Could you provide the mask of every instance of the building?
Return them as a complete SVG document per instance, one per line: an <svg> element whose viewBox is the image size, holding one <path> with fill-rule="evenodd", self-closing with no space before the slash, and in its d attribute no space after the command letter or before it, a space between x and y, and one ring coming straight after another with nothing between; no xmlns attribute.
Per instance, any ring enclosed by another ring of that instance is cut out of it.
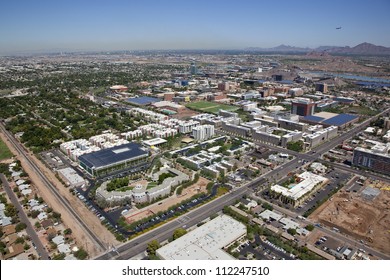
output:
<svg viewBox="0 0 390 280"><path fill-rule="evenodd" d="M226 215L222 215L191 231L174 241L169 243L156 251L157 256L161 259L170 260L234 260L234 258L222 249L225 248L240 238L245 237L247 230L245 225Z"/></svg>
<svg viewBox="0 0 390 280"><path fill-rule="evenodd" d="M68 167L66 168L65 168L58 170L58 174L63 181L64 181L66 185L72 188L80 187L84 185L86 183L84 179L79 175L77 173L73 168Z"/></svg>
<svg viewBox="0 0 390 280"><path fill-rule="evenodd" d="M313 115L314 113L315 106L315 102L310 99L306 98L297 98L292 101L292 105L291 112L292 114L296 114L302 116L306 116Z"/></svg>
<svg viewBox="0 0 390 280"><path fill-rule="evenodd" d="M190 70L190 74L192 75L196 75L198 74L198 70L196 65L194 61L192 64L191 62Z"/></svg>
<svg viewBox="0 0 390 280"><path fill-rule="evenodd" d="M390 129L390 120L387 116L384 120L384 129L390 130L388 129Z"/></svg>
<svg viewBox="0 0 390 280"><path fill-rule="evenodd" d="M315 90L318 91L322 92L323 93L327 93L328 91L328 85L324 83L316 83L315 86Z"/></svg>
<svg viewBox="0 0 390 280"><path fill-rule="evenodd" d="M208 139L214 136L215 134L215 129L213 125L202 125L193 128L192 133L193 138L198 141L203 141Z"/></svg>
<svg viewBox="0 0 390 280"><path fill-rule="evenodd" d="M301 96L305 93L304 92L302 88L292 88L288 90L288 94L292 96L293 97Z"/></svg>
<svg viewBox="0 0 390 280"><path fill-rule="evenodd" d="M176 169L170 168L165 168L152 175L154 176L154 181L158 181L159 176L163 173L169 173L173 176L165 179L161 184L157 185L149 186L149 184L137 184L133 187L129 188L125 191L107 191L107 185L109 181L104 182L96 191L96 198L99 200L103 200L107 202L112 206L121 204L121 203L126 201L128 202L132 201L138 203L152 202L158 198L166 196L170 194L172 188L181 184L189 180L189 176L186 174Z"/></svg>
<svg viewBox="0 0 390 280"><path fill-rule="evenodd" d="M390 156L389 152L390 146L389 144L385 145L375 145L372 149L368 149L360 147L355 148L353 153L353 157L352 164L356 166L369 169L378 172L386 174L390 174Z"/></svg>
<svg viewBox="0 0 390 280"><path fill-rule="evenodd" d="M283 202L291 205L295 207L299 206L310 194L323 186L328 180L324 177L314 174L310 172L306 171L296 177L298 182L287 187L276 185L272 186L271 189L272 196L278 198Z"/></svg>
<svg viewBox="0 0 390 280"><path fill-rule="evenodd" d="M80 167L84 169L90 175L94 177L100 177L114 173L118 172L121 170L134 170L138 167L147 163L149 156L149 150L136 143L130 143L87 154L79 157L79 163Z"/></svg>
<svg viewBox="0 0 390 280"><path fill-rule="evenodd" d="M342 129L355 123L359 121L359 117L354 115L348 114L338 114L326 112L322 112L312 115L303 117L300 121L311 124L320 124L326 127L332 126L336 126L340 129Z"/></svg>

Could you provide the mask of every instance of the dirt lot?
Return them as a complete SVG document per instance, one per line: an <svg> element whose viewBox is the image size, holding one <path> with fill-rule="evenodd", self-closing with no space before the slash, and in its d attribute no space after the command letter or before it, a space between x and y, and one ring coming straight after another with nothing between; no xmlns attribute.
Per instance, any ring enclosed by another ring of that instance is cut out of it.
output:
<svg viewBox="0 0 390 280"><path fill-rule="evenodd" d="M18 153L2 133L0 135L11 151L21 162L23 168L30 178L32 182L37 188L39 193L48 205L49 205L56 211L60 213L64 224L68 227L72 229L76 238L78 245L83 247L89 254L91 258L98 255L103 251L95 243L89 235L85 233L83 229L68 212L66 208L55 198L51 191L47 189L42 181L30 167L30 165ZM50 170L34 156L30 155L49 180L54 184L61 194L61 195L67 199L74 208L74 209L84 221L106 245L118 244L113 235L103 226L98 218L83 205L81 201L71 194L68 189L64 187L60 181L55 177L54 173Z"/></svg>
<svg viewBox="0 0 390 280"><path fill-rule="evenodd" d="M181 202L182 201L188 199L196 194L203 193L207 192L207 185L210 181L205 178L200 177L197 183L186 188L180 196L175 194L173 196L169 197L164 200L160 201L145 208L139 209L139 210L135 208L129 211L125 216L128 222L131 223L137 221L154 214L160 211L166 211L170 207Z"/></svg>
<svg viewBox="0 0 390 280"><path fill-rule="evenodd" d="M370 246L386 253L390 253L390 191L382 189L379 195L370 201L361 197L359 193L348 193L342 190L338 194L334 195L332 200L325 203L309 217L331 227L337 227L342 231L358 239L364 240Z"/></svg>

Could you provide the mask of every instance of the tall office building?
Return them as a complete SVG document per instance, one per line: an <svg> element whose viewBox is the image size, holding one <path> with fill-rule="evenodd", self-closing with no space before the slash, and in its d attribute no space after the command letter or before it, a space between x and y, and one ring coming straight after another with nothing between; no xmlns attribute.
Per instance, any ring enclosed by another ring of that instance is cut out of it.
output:
<svg viewBox="0 0 390 280"><path fill-rule="evenodd" d="M195 62L192 62L190 68L190 73L191 75L195 75L198 74L198 70L196 66Z"/></svg>
<svg viewBox="0 0 390 280"><path fill-rule="evenodd" d="M200 141L206 140L214 136L215 134L215 129L213 125L202 125L194 128L193 127L192 134L195 140Z"/></svg>
<svg viewBox="0 0 390 280"><path fill-rule="evenodd" d="M315 86L315 90L318 91L322 92L323 93L327 93L328 91L328 85L324 83L316 83Z"/></svg>
<svg viewBox="0 0 390 280"><path fill-rule="evenodd" d="M302 116L307 116L312 115L314 114L315 102L308 98L297 98L292 101L292 105L291 112L292 114L296 114Z"/></svg>

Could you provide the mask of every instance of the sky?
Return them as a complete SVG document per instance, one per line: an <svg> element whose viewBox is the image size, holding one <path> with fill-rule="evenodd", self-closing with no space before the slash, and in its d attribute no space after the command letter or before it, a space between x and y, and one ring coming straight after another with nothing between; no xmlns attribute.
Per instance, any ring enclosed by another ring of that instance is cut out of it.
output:
<svg viewBox="0 0 390 280"><path fill-rule="evenodd" d="M55 1L37 0L14 0L10 1L4 0L0 2L0 54L8 54L32 51L72 51L177 49L238 49L250 47L273 47L282 44L300 47L337 46L353 46L365 42L390 47L390 0L351 1L347 0L328 0L324 1L310 0L224 0L105 0L86 1L80 0Z"/></svg>

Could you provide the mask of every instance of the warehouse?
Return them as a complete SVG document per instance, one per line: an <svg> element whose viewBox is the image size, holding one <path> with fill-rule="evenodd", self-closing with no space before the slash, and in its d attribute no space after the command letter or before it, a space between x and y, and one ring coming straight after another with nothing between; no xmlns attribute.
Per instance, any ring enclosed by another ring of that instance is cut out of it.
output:
<svg viewBox="0 0 390 280"><path fill-rule="evenodd" d="M103 150L83 155L79 157L79 163L82 168L86 170L87 173L94 177L100 177L111 174L117 172L121 170L130 170L138 167L144 164L148 161L149 154L149 150L136 143L130 143Z"/></svg>
<svg viewBox="0 0 390 280"><path fill-rule="evenodd" d="M186 234L178 239L168 244L157 250L157 256L166 260L234 260L234 258L224 251L222 248L227 247L240 238L246 235L247 231L246 226L243 224L226 215L222 215L215 218L203 225Z"/></svg>

